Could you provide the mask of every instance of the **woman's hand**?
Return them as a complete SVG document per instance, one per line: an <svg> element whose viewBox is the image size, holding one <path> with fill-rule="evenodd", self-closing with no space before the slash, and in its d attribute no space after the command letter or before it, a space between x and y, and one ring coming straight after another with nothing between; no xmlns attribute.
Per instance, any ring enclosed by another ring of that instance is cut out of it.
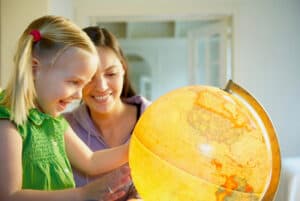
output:
<svg viewBox="0 0 300 201"><path fill-rule="evenodd" d="M124 186L128 185L131 182L130 177L130 171L128 166L123 166L125 167L120 168L120 171L114 171L92 182L81 188L83 201L113 201L118 199L125 195L125 191L121 190Z"/></svg>

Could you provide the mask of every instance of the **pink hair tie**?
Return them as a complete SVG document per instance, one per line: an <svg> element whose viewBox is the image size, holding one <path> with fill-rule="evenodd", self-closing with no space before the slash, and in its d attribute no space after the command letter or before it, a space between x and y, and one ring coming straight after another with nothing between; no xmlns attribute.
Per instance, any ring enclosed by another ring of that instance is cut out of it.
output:
<svg viewBox="0 0 300 201"><path fill-rule="evenodd" d="M41 38L42 38L39 30L34 29L34 30L31 31L30 34L31 35L33 36L34 42L37 42L41 40Z"/></svg>

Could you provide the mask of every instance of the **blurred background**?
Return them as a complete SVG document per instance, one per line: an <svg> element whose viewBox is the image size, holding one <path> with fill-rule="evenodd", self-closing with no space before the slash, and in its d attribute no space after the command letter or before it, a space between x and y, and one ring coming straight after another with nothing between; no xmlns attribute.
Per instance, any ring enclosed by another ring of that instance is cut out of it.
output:
<svg viewBox="0 0 300 201"><path fill-rule="evenodd" d="M28 24L34 19L46 14L62 15L70 19L82 27L93 25L106 27L118 37L129 63L130 75L138 92L151 100L155 100L164 93L182 86L198 84L216 86L224 89L227 79L232 79L252 94L264 107L270 116L274 124L280 144L284 168L281 186L288 187L294 171L300 173L300 125L299 121L300 105L300 36L300 0L169 0L153 0L149 1L133 0L30 0L23 1L13 0L1 0L0 9L0 87L5 87L11 70L13 53L19 36ZM282 191L278 193L277 200L286 201L291 197L289 193L292 189L280 187Z"/></svg>

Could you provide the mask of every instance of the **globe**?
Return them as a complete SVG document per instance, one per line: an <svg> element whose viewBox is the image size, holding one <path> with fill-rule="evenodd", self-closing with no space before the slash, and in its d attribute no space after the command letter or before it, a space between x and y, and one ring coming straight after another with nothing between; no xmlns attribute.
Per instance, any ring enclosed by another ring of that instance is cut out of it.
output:
<svg viewBox="0 0 300 201"><path fill-rule="evenodd" d="M262 107L251 95L238 85L231 81L225 90L209 86L188 86L167 93L152 103L140 118L135 128L130 142L129 155L129 163L133 181L137 190L144 201L256 201L263 200L268 201L273 200L278 184L280 172L280 152L274 129L268 116Z"/></svg>

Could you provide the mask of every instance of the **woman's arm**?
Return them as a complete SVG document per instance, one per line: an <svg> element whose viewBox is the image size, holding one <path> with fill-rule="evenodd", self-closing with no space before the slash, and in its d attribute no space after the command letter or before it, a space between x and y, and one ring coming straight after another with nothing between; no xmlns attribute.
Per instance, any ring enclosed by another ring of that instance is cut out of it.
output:
<svg viewBox="0 0 300 201"><path fill-rule="evenodd" d="M126 192L122 191L118 191L125 185L127 185L130 180L129 175L129 169L124 168L117 174L109 175L99 179L81 188L73 189L51 191L31 190L26 190L22 189L22 138L13 124L7 120L0 120L0 162L1 160L0 169L0 195L1 201L55 201L94 201L98 200L113 201L123 196ZM112 178L112 182L107 178Z"/></svg>
<svg viewBox="0 0 300 201"><path fill-rule="evenodd" d="M123 145L109 149L102 150L94 152L91 151L87 145L82 142L80 138L76 135L70 126L69 126L65 134L65 141L67 154L71 164L79 170L86 173L90 175L97 175L114 169L128 162L128 144Z"/></svg>

